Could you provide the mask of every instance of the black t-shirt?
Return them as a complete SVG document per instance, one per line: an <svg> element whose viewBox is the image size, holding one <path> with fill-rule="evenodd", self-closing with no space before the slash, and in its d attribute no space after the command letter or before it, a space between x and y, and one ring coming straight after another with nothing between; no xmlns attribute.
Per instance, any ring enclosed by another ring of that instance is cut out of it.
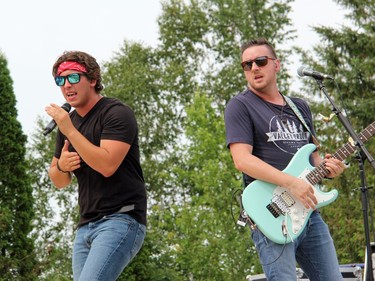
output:
<svg viewBox="0 0 375 281"><path fill-rule="evenodd" d="M109 177L105 177L91 168L82 160L80 168L73 172L78 181L78 201L80 209L80 217L79 226L99 219L106 215L116 212L123 206L131 205L135 204L135 209L127 213L146 226L146 213L147 203L146 192L143 175L140 163L140 157L138 139L138 126L133 111L126 105L116 99L103 97L97 103L84 117L79 116L75 110L70 113L71 120L80 133L94 145L99 146L102 139L121 141L131 145L128 153L115 173ZM60 158L62 148L66 137L58 130L54 157ZM70 144L69 151L75 151L74 147Z"/></svg>
<svg viewBox="0 0 375 281"><path fill-rule="evenodd" d="M249 90L245 91L232 98L228 103L225 112L226 142L228 148L231 143L245 143L253 146L253 154L267 163L280 170L285 169L295 153L305 144L313 142L310 134L297 117L289 105L282 106L273 104L265 101ZM297 98L291 98L294 103L299 110L306 123L309 127L312 133L315 134L313 124L311 112L308 105L304 100ZM254 179L245 174L245 185L254 180Z"/></svg>

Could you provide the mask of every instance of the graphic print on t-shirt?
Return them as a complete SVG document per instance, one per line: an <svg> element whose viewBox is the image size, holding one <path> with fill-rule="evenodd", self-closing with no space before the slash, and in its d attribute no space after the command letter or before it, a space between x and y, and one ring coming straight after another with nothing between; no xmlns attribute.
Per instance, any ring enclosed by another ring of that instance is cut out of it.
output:
<svg viewBox="0 0 375 281"><path fill-rule="evenodd" d="M269 124L269 132L265 134L268 136L268 142L273 142L275 146L279 148L282 151L289 154L295 154L299 148L308 142L310 136L309 132L304 131L303 125L298 122L294 119L286 118L278 116L271 117Z"/></svg>

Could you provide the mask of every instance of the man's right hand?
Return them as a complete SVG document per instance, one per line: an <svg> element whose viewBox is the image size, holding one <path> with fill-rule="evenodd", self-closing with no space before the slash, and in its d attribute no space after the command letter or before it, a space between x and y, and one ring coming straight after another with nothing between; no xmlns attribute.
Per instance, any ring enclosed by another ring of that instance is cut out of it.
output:
<svg viewBox="0 0 375 281"><path fill-rule="evenodd" d="M294 177L293 177L286 187L293 194L295 198L299 200L305 207L306 208L310 209L310 208L315 210L316 206L318 202L316 198L314 193L314 189L312 185L304 180Z"/></svg>

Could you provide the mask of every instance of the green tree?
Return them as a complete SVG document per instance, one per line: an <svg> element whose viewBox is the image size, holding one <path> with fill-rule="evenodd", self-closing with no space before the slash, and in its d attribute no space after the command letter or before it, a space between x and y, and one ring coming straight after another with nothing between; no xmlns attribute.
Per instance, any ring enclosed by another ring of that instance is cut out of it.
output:
<svg viewBox="0 0 375 281"><path fill-rule="evenodd" d="M337 3L347 9L346 17L350 24L337 29L329 27L319 26L314 28L321 38L320 42L309 55L305 52L303 56L304 60L318 70L329 74L335 78L335 82L323 81L329 96L344 114L346 113L355 131L359 133L367 126L374 121L375 103L373 96L375 92L374 72L375 62L373 54L373 47L375 43L375 0L368 1L358 0L354 1L344 0L336 0ZM361 197L361 193L357 188L361 186L358 162L355 155L347 159L350 166L341 177L325 184L328 188L337 187L340 195L337 201L322 210L330 227L336 246L340 263L364 263L365 245ZM324 146L322 153L335 151L348 141L349 135L337 118L333 118L328 124L321 123L317 126L318 132L322 137ZM314 112L320 112L326 116L330 115L332 108L327 98L320 93L317 84L312 81L307 86L309 90L315 91L314 98L320 102L315 104ZM365 166L366 178L368 187L374 185L374 176L373 169L366 161ZM365 144L371 154L375 155L375 143L373 138ZM369 189L369 211L375 202L372 188ZM371 241L374 241L373 216L370 212Z"/></svg>
<svg viewBox="0 0 375 281"><path fill-rule="evenodd" d="M171 247L174 245L177 262L185 276L195 280L240 280L255 270L260 270L257 255L249 237L250 233L248 228L241 228L235 224L239 214L238 202L233 198L241 188L241 176L235 171L230 155L225 146L225 140L223 114L214 104L212 98L206 92L196 91L192 105L186 108L187 114L185 126L188 143L183 151L179 150L181 161L175 168L179 182L186 182L185 192L190 195L181 198L182 204L173 213L175 222L173 234L170 238Z"/></svg>
<svg viewBox="0 0 375 281"><path fill-rule="evenodd" d="M166 55L175 62L183 61L189 70L193 70L193 76L196 86L190 90L191 97L195 93L194 99L185 104L186 119L182 119L184 137L174 147L171 159L179 159L173 166L171 181L175 182L175 190L179 191L176 196L179 200L170 201L167 209L163 208L165 220L159 218L159 225L168 235L165 241L171 255L176 257L176 266L183 274L183 280L238 280L244 278L247 274L261 271L252 243L246 229L238 229L234 223L238 216L238 210L234 211L234 220L231 215L232 196L235 190L241 187L240 174L235 171L225 144L223 114L226 102L235 94L244 89L246 82L241 71L239 45L254 37L267 37L276 43L282 58L291 52L280 47L288 40L293 38L293 30L288 29L291 24L288 14L290 10L289 1L280 1L276 4L268 1L167 1L163 3L163 13L159 20L162 47ZM283 92L288 90L288 77L285 72L280 78Z"/></svg>
<svg viewBox="0 0 375 281"><path fill-rule="evenodd" d="M35 261L33 242L30 237L30 233L32 229L31 223L34 216L33 207L33 201L31 183L27 173L27 166L25 160L26 147L25 146L27 140L17 119L16 101L13 89L12 81L5 56L0 52L0 190L1 194L0 199L0 249L1 253L0 262L0 280L36 280L36 275L33 269Z"/></svg>
<svg viewBox="0 0 375 281"><path fill-rule="evenodd" d="M139 133L142 162L148 194L149 202L148 229L145 243L141 251L123 273L119 280L179 280L177 271L174 266L175 262L166 252L167 248L164 242L164 231L158 227L159 212L163 212L162 204L169 205L177 191L171 178L174 161L170 156L176 141L182 132L180 123L183 118L183 105L187 97L189 81L189 74L184 72L185 68L181 65L175 64L161 56L160 52L140 44L125 41L124 45L112 60L104 65L103 79L106 86L103 94L118 98L126 103L134 110L140 129ZM182 84L177 83L180 79Z"/></svg>
<svg viewBox="0 0 375 281"><path fill-rule="evenodd" d="M241 187L240 174L234 170L229 153L225 147L223 113L226 102L246 86L240 66L239 45L251 38L262 36L268 37L279 44L282 58L291 52L280 47L293 37L293 31L287 28L291 24L288 14L290 10L289 1L274 3L270 1L163 1L163 12L158 21L160 30L160 45L154 50L126 42L120 53L106 65L106 94L119 97L135 110L140 126L141 146L146 180L149 190L149 232L145 243L153 249L145 247L141 250L153 254L152 259L164 270L168 269L170 275L157 274L142 280L223 280L244 278L247 273L261 271L254 250L245 229L238 230L230 213L230 207L233 191ZM282 89L288 91L288 77L285 71L282 77ZM140 266L137 271L131 265L122 276L129 276L131 272L140 272ZM134 259L134 267L141 258L142 254Z"/></svg>
<svg viewBox="0 0 375 281"><path fill-rule="evenodd" d="M165 56L175 63L183 62L187 69L194 71L194 79L200 87L214 97L214 101L223 107L226 101L246 85L240 66L240 46L249 39L260 37L266 37L275 45L282 60L288 65L288 56L292 50L284 48L285 44L295 37L295 32L291 27L292 23L289 14L291 10L290 4L292 0L277 1L277 2L265 0L260 1L226 0L184 1L172 0L163 2L163 13L159 20L161 46ZM289 75L285 70L279 78L282 92L289 90Z"/></svg>
<svg viewBox="0 0 375 281"><path fill-rule="evenodd" d="M103 80L106 86L103 94L121 99L133 109L138 120L142 161L149 197L148 231L145 243L141 251L123 273L119 280L240 280L250 273L257 273L261 270L247 229L234 226L239 213L234 191L242 188L241 176L234 168L228 151L225 146L223 114L226 102L234 95L247 86L240 67L240 45L251 38L263 36L269 38L280 52L280 56L286 63L291 50L282 47L294 37L289 16L291 0L279 1L233 0L229 1L217 0L193 1L171 0L162 2L162 13L158 21L160 30L160 45L153 49L140 44L125 41L123 46L110 61L104 64ZM68 266L63 251L62 241L70 241L71 233L62 233L59 223L37 229L41 239L37 249L42 249L40 269L52 278L53 269L57 264L58 257L62 257L64 266ZM68 191L59 197L55 195L47 177L35 182L38 189L40 213L49 219L53 218L53 209L47 203L50 197L63 201L73 194ZM45 174L53 149L48 139L33 142L34 173ZM280 78L281 90L286 93L289 89L289 76L285 70ZM47 241L56 241L54 258L49 263ZM66 203L68 217L73 218L74 205L69 209L70 204Z"/></svg>
<svg viewBox="0 0 375 281"><path fill-rule="evenodd" d="M38 272L39 280L49 280L60 281L72 279L72 268L71 264L72 246L74 235L74 228L78 220L77 191L77 185L74 181L69 187L59 190L53 185L48 176L48 170L54 151L56 132L52 132L50 135L42 136L43 129L47 123L40 118L37 121L37 130L31 137L27 156L29 164L29 172L32 182L33 189L35 218L33 221L33 229L32 236L34 241L38 263L35 264L35 271Z"/></svg>

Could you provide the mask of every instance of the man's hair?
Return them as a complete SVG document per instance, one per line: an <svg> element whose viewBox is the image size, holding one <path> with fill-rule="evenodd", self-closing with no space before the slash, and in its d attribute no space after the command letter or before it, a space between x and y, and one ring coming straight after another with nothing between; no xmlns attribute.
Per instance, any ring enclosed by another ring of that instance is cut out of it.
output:
<svg viewBox="0 0 375 281"><path fill-rule="evenodd" d="M259 38L257 39L253 39L245 43L241 46L241 55L243 54L245 50L253 46L260 46L265 45L271 52L275 59L277 56L274 48L271 43L270 43L264 38Z"/></svg>
<svg viewBox="0 0 375 281"><path fill-rule="evenodd" d="M99 94L103 88L100 67L95 58L88 54L84 52L78 51L65 51L57 60L54 64L52 69L52 73L53 77L56 77L58 68L61 63L67 61L71 61L76 62L84 66L87 70L86 77L90 80L96 80L95 91Z"/></svg>

